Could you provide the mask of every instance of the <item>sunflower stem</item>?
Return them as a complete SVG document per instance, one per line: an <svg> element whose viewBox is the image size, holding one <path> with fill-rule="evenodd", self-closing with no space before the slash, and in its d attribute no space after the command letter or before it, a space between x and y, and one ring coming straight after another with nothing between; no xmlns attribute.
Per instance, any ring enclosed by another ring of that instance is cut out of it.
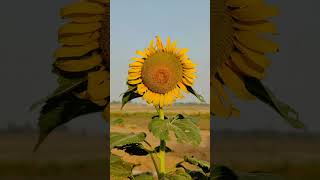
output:
<svg viewBox="0 0 320 180"><path fill-rule="evenodd" d="M164 140L160 140L160 148L159 155L160 169L160 173L163 174L165 173L165 157L166 141ZM162 107L160 107L159 110L159 119L161 120L165 120L164 115L164 111Z"/></svg>

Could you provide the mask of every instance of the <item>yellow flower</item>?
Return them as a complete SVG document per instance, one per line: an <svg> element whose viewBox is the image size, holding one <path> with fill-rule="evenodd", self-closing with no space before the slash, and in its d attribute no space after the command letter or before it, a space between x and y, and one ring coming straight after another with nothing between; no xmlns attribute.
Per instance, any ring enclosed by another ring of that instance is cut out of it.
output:
<svg viewBox="0 0 320 180"><path fill-rule="evenodd" d="M59 75L70 77L85 76L87 80L87 89L77 95L82 98L89 99L93 102L99 105L104 106L108 103L109 91L109 30L110 15L109 12L110 4L109 0L83 0L85 1L76 2L61 9L61 17L69 20L59 30L58 37L59 43L63 46L56 50L54 55L55 59L54 66Z"/></svg>
<svg viewBox="0 0 320 180"><path fill-rule="evenodd" d="M166 47L161 41L160 37L156 36L156 42L151 41L149 47L144 49L144 51L136 51L136 53L142 57L136 57L131 60L135 61L129 65L128 78L127 83L131 86L136 87L136 91L147 103L152 104L157 107L163 107L167 105L171 105L176 99L183 98L182 91L188 93L194 82L196 69L195 68L196 64L191 61L187 55L188 49L186 48L176 48L176 42L171 43L170 38L167 38Z"/></svg>
<svg viewBox="0 0 320 180"><path fill-rule="evenodd" d="M266 73L266 69L270 64L270 60L266 57L266 53L272 52L274 53L278 51L278 45L262 36L267 33L275 34L277 31L275 25L267 19L273 16L276 16L278 12L276 7L265 4L263 0L213 0L211 8L212 17L211 29L213 32L211 36L211 57L212 55L211 68L212 89L211 98L211 112L216 115L222 117L227 117L235 115L239 115L239 111L230 102L228 95L225 90L226 86L239 98L245 100L256 99L247 89L244 82L244 77L253 77L260 80L264 78Z"/></svg>

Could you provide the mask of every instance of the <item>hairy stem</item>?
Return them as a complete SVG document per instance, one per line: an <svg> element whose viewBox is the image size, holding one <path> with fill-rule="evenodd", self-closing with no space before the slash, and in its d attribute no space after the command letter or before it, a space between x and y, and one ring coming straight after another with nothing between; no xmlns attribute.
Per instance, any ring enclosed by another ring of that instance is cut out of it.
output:
<svg viewBox="0 0 320 180"><path fill-rule="evenodd" d="M166 142L165 140L161 140L160 143L159 159L160 165L160 173L164 174L165 172L165 156ZM164 120L164 111L162 107L159 110L159 118L162 120Z"/></svg>

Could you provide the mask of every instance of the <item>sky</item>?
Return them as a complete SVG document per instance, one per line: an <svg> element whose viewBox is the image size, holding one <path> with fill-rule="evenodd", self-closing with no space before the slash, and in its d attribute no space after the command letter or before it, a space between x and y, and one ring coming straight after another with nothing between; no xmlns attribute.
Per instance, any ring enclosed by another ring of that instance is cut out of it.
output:
<svg viewBox="0 0 320 180"><path fill-rule="evenodd" d="M1 59L0 64L0 89L1 109L0 128L6 128L7 122L23 123L29 121L35 122L39 112L30 113L28 109L32 103L51 93L56 86L56 78L51 72L52 57L54 50L58 47L57 40L57 31L63 22L59 16L59 8L77 0L58 0L52 1L34 0L32 1L19 1L19 5L14 1L7 1L0 6L1 31L0 36L1 41L0 46ZM278 6L281 14L273 20L278 25L279 35L274 39L280 44L280 52L272 57L272 63L264 83L269 86L280 99L294 107L300 114L300 119L313 131L320 131L319 108L320 93L319 72L320 63L319 58L320 22L317 18L320 14L319 7L320 1L314 0L297 1L281 0L269 0L269 2ZM143 48L157 33L162 37L170 36L178 41L178 46L190 48L190 56L195 61L201 61L198 66L206 66L208 53L209 33L208 11L203 9L209 9L207 1L183 0L162 0L164 1L137 0L133 4L130 0L112 0L111 7L111 33L112 66L119 61L119 82L111 80L111 87L118 84L118 93L112 88L112 96L118 96L122 91L126 72L129 59L134 56L135 50ZM216 129L228 128L235 129L250 129L262 128L280 130L292 130L276 112L260 102L234 102L241 111L241 118L225 120L215 118L214 125ZM88 128L104 130L104 123L99 113L79 118L68 124L79 129ZM200 70L199 77L196 82L197 88L205 96L210 87L202 88L202 81L206 82L208 78L205 67ZM117 16L123 11L130 12L125 16ZM162 22L169 22L166 26L160 24ZM199 19L199 15L207 20ZM175 16L168 16L174 12ZM119 31L116 35L114 31ZM144 3L136 3L140 1Z"/></svg>
<svg viewBox="0 0 320 180"><path fill-rule="evenodd" d="M111 2L111 38L110 42L111 54L111 100L121 101L120 93L127 91L126 80L127 78L128 64L132 62L130 59L139 55L134 54L136 50L142 50L148 46L150 42L157 34L165 41L168 36L173 40L177 40L177 46L189 48L189 56L197 65L197 78L195 82L195 89L204 96L205 100L209 103L210 99L210 90L209 92L210 80L209 76L210 68L210 15L210 0L195 1L193 0L164 0L160 1L156 0L116 0ZM197 99L188 94L183 102L199 102Z"/></svg>

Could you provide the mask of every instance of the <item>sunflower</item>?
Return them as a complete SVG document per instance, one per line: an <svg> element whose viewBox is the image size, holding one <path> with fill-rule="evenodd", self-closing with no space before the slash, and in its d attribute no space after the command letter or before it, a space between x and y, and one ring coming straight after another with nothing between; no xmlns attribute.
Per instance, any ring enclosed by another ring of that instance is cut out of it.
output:
<svg viewBox="0 0 320 180"><path fill-rule="evenodd" d="M108 102L109 94L109 40L110 4L109 0L85 0L68 5L61 10L61 18L69 20L59 30L58 37L58 41L63 46L57 49L54 55L55 58L54 67L58 74L65 77L73 77L78 76L85 77L88 86L81 92L77 94L79 98L88 99L101 106L105 106Z"/></svg>
<svg viewBox="0 0 320 180"><path fill-rule="evenodd" d="M266 55L268 53L274 53L278 52L278 45L265 37L265 34L276 34L277 32L275 25L267 19L277 15L278 11L275 7L265 4L263 0L212 0L211 10L212 17L211 28L213 32L211 36L211 53L212 57L211 66L211 81L212 85L211 104L211 112L215 115L222 117L239 116L239 111L232 104L226 91L226 87L233 92L237 98L244 100L252 100L256 98L248 89L245 83L245 77L251 77L260 80L264 78L266 74L266 68L270 65L270 61Z"/></svg>
<svg viewBox="0 0 320 180"><path fill-rule="evenodd" d="M131 58L134 62L129 65L127 84L132 88L136 88L135 92L140 96L148 103L161 108L167 105L171 105L176 99L180 99L184 97L182 92L188 93L193 91L191 87L193 86L196 75L195 76L196 68L195 70L196 65L191 61L187 55L188 49L186 48L176 48L176 41L172 42L168 36L165 47L159 36L156 36L156 42L151 40L149 47L144 49L144 51L136 51L136 54L142 57L137 57Z"/></svg>

